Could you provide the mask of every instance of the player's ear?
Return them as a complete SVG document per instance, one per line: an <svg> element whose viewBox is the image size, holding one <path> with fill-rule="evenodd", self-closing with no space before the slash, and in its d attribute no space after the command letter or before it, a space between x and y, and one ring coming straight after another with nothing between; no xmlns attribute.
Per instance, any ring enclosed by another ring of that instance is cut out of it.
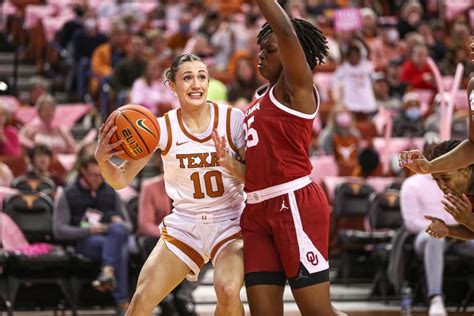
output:
<svg viewBox="0 0 474 316"><path fill-rule="evenodd" d="M170 90L173 94L177 95L176 89L176 85L173 81L169 80L167 81L167 85Z"/></svg>

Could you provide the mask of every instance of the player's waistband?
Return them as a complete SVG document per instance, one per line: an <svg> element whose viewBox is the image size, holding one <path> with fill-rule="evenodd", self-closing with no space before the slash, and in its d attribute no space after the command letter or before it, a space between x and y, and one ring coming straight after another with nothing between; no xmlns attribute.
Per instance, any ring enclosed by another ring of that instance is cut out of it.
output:
<svg viewBox="0 0 474 316"><path fill-rule="evenodd" d="M260 190L247 193L247 199L246 203L251 204L256 204L288 193L293 192L302 188L306 186L312 182L308 175L300 178L281 184L270 187Z"/></svg>
<svg viewBox="0 0 474 316"><path fill-rule="evenodd" d="M246 205L243 203L234 207L222 210L212 211L191 211L174 208L172 212L183 217L192 222L206 223L208 224L221 222L237 218L241 218L240 217L245 206Z"/></svg>

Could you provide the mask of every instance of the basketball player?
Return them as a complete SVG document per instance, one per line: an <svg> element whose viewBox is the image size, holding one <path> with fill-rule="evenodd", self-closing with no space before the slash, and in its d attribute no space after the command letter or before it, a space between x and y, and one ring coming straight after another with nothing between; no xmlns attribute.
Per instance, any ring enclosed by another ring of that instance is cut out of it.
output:
<svg viewBox="0 0 474 316"><path fill-rule="evenodd" d="M428 161L419 150L406 151L401 153L399 159L401 167L406 167L416 173L435 173L455 170L461 168L474 164L474 77L471 76L467 89L469 112L469 132L468 139L464 141L452 151L432 161ZM471 41L471 61L474 65L474 36Z"/></svg>
<svg viewBox="0 0 474 316"><path fill-rule="evenodd" d="M319 29L305 21L297 19L290 20L276 0L256 0L257 4L268 22L262 28L257 39L260 48L258 68L261 74L268 82L266 90L257 92L257 99L249 106L244 123L246 134L246 165L245 188L247 195L247 204L241 219L244 248L245 283L252 316L283 315L283 295L285 284L288 279L294 297L302 315L327 316L337 314L330 303L328 252L329 224L329 206L323 190L309 179L312 168L308 155L313 121L318 111L319 97L314 87L312 70L323 61L328 52L326 39ZM216 147L220 157L226 156L222 140Z"/></svg>
<svg viewBox="0 0 474 316"><path fill-rule="evenodd" d="M165 217L161 225L162 237L152 252L141 270L136 291L133 297L127 315L140 316L149 316L160 301L187 276L190 280L196 280L202 266L210 260L214 266L214 286L217 297L216 315L228 316L245 314L240 299L240 290L243 284L243 270L242 247L239 219L244 206L242 182L230 173L239 174L240 163L228 166L229 170L220 167L211 135L214 129L225 135L233 155L244 152L243 113L230 107L206 101L209 78L209 74L206 64L198 57L188 53L175 59L166 75L171 90L177 94L181 107L169 112L158 119L161 132L158 147L161 151L164 168L164 177L167 194L174 202L173 213ZM96 156L103 174L107 181L116 189L124 188L147 163L150 157L135 161L129 160L118 166L109 161L120 142L109 144L112 134L117 130L110 123L100 128Z"/></svg>

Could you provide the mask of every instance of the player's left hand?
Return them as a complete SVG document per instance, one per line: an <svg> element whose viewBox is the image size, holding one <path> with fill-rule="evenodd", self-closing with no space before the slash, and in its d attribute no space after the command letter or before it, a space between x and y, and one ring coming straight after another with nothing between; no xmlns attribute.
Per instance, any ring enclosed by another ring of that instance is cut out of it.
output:
<svg viewBox="0 0 474 316"><path fill-rule="evenodd" d="M472 205L468 197L464 194L460 196L454 193L449 193L445 195L445 200L441 201L444 206L444 210L451 214L456 221L461 224L465 226L472 222L473 216L472 209Z"/></svg>
<svg viewBox="0 0 474 316"><path fill-rule="evenodd" d="M225 137L224 136L220 136L217 130L212 131L212 138L214 142L216 150L216 153L219 160L219 163L222 167L227 168L231 165L232 159L232 158L229 154L227 148L227 142Z"/></svg>

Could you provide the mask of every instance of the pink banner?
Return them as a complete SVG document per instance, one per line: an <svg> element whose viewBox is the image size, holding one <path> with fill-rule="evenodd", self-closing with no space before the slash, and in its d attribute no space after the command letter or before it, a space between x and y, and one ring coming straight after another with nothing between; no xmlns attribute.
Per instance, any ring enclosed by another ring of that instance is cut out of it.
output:
<svg viewBox="0 0 474 316"><path fill-rule="evenodd" d="M353 8L349 8L345 9L339 9L334 11L334 24L336 32L349 32L361 29L362 25L361 21L361 17L359 9Z"/></svg>

